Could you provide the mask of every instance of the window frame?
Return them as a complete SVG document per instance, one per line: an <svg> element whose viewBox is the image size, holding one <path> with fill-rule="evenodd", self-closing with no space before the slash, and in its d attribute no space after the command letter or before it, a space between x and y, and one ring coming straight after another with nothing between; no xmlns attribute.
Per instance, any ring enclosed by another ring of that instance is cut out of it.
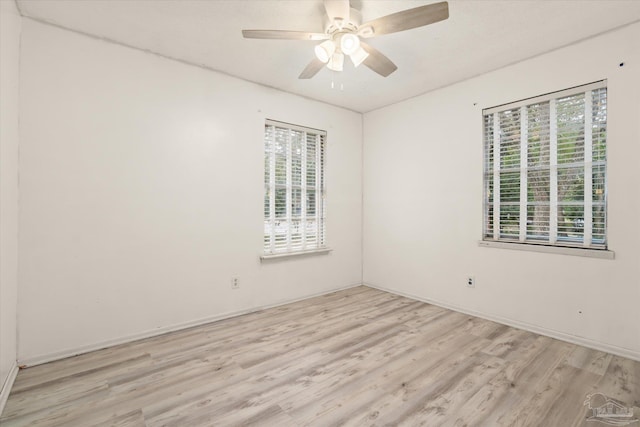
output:
<svg viewBox="0 0 640 427"><path fill-rule="evenodd" d="M554 186L552 182L556 181L556 196L549 195L548 239L537 240L529 235L527 219L522 224L522 207L525 206L525 218L528 218L528 208L535 205L529 201L529 188L523 186L523 173L527 174L536 168L529 165L526 150L523 150L523 144L529 144L529 139L524 140L522 127L517 133L519 140L518 153L520 157L518 182L519 228L518 236L510 237L503 235L501 228L501 217L495 218L495 206L501 206L500 185L496 186L496 178L500 180L503 157L501 152L496 153L495 138L500 138L495 132L502 129L492 120L491 128L493 132L491 144L487 138L487 116L518 109L525 110L529 107L549 102L550 116L555 115L555 100L588 93L591 100L592 91L604 88L605 114L604 128L607 129L608 98L607 79L488 108L482 110L482 137L483 173L482 182L483 188L482 217L483 221L481 238L479 242L479 246L560 253L582 256L591 256L601 258L613 258L613 253L608 248L608 236L607 151L608 136L605 132L604 159L600 163L604 170L603 185L603 202L597 205L603 207L603 237L601 245L591 240L591 231L595 228L592 221L589 239L585 239L585 232L583 228L582 238L571 241L552 238L558 233L557 210L563 204L557 201L557 189L558 171L568 167L553 160L557 156L557 141L550 142L550 158L547 163L537 166L538 170L549 168L549 192ZM585 196L587 183L592 184L594 162L590 154L578 162L583 169L583 177L590 176L584 181L583 188ZM580 206L592 209L594 205L592 197L584 197ZM554 120L547 124L551 135L559 117L554 116ZM582 130L590 125L592 130L591 117L586 120L586 114ZM499 198L497 202L489 197L489 185L494 196ZM526 120L519 116L518 121L521 126L526 126ZM493 164L491 172L487 169ZM554 207L556 216L553 221ZM588 193L593 191L592 185ZM555 147L556 153L551 154ZM493 214L488 213L493 209Z"/></svg>
<svg viewBox="0 0 640 427"><path fill-rule="evenodd" d="M264 121L263 146L264 164L263 183L264 187L263 224L263 253L260 258L264 260L294 256L327 253L332 250L327 247L326 230L326 181L327 131L269 119ZM284 156L285 170L284 182L277 182L278 174L276 170L276 147L278 130L285 132L285 155L280 157L280 162ZM275 230L284 222L285 224L285 246L277 242L276 236L282 237ZM299 134L300 155L294 156L292 152L295 134ZM276 192L285 189L284 205L276 207L277 201ZM292 173L296 157L300 160L296 165L299 171L299 182L295 182ZM296 221L299 231L299 240L294 240L292 230ZM300 214L295 214L293 207L294 199L299 201ZM309 206L313 206L315 213L312 217L308 215ZM308 185L307 180L312 174L315 184ZM309 160L314 162L313 170L306 167ZM278 214L284 207L285 211L284 217ZM315 223L315 227L308 228L309 222ZM294 190L298 190L299 196L294 198ZM309 148L309 143L314 143L316 148ZM269 128L273 133L269 141ZM310 236L314 236L312 241L306 240ZM307 198L314 193L313 200Z"/></svg>

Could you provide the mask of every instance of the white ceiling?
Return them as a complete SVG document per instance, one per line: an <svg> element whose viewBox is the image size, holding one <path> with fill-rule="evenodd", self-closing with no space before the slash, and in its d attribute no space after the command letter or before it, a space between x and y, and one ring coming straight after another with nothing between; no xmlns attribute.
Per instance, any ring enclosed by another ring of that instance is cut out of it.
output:
<svg viewBox="0 0 640 427"><path fill-rule="evenodd" d="M399 69L385 79L363 66L356 69L346 60L343 73L335 73L325 68L309 81L296 78L314 55L312 41L265 40L243 39L241 29L283 29L322 32L324 11L321 0L125 0L16 0L24 16L216 70L251 81L361 112L365 112L517 62L640 19L640 0L579 1L575 0L535 1L522 0L494 1L449 0L450 19L428 26L394 34L380 36L367 41L395 62ZM365 22L381 16L434 2L418 0L352 0L352 6L361 10Z"/></svg>

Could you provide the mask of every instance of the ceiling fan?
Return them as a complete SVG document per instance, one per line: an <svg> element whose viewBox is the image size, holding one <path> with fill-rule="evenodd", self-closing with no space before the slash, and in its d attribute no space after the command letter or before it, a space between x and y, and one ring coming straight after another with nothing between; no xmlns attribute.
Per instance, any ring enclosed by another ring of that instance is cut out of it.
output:
<svg viewBox="0 0 640 427"><path fill-rule="evenodd" d="M445 1L414 8L384 16L365 23L361 23L361 18L357 10L350 8L349 0L323 0L328 20L323 33L281 30L242 30L244 38L300 40L323 41L314 47L316 56L299 75L299 79L308 79L314 76L325 66L334 71L343 71L344 55L348 55L356 68L362 63L385 78L398 68L392 61L376 49L361 40L381 35L403 31L427 25L447 19L449 15L447 2Z"/></svg>

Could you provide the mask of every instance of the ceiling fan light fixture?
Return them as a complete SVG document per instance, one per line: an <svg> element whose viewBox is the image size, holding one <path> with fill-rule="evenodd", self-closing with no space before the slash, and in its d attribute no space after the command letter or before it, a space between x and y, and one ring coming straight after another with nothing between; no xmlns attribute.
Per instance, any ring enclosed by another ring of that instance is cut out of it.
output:
<svg viewBox="0 0 640 427"><path fill-rule="evenodd" d="M362 47L359 47L358 49L351 54L350 53L350 58L356 68L357 67L365 60L366 60L369 55L369 53L365 51Z"/></svg>
<svg viewBox="0 0 640 427"><path fill-rule="evenodd" d="M331 40L326 40L326 41L314 47L314 49L316 56L321 62L326 63L332 58L336 49L335 43Z"/></svg>
<svg viewBox="0 0 640 427"><path fill-rule="evenodd" d="M330 61L328 62L327 66L330 70L335 71L343 71L344 58L344 54L337 52L335 52L332 56Z"/></svg>
<svg viewBox="0 0 640 427"><path fill-rule="evenodd" d="M345 54L350 55L355 52L360 48L360 41L357 35L349 33L342 35L340 42L341 50Z"/></svg>
<svg viewBox="0 0 640 427"><path fill-rule="evenodd" d="M387 77L398 69L397 65L378 50L364 42L369 38L387 34L391 34L426 26L449 18L449 8L447 0L436 0L438 2L412 8L393 13L362 23L362 15L358 8L350 9L351 0L322 0L325 10L324 33L287 30L242 30L243 37L250 39L311 40L317 41L314 45L315 56L298 77L300 79L308 79L316 75L324 66L335 71L342 71L344 66L344 56L348 55L357 68L361 63L382 77ZM362 0L354 0L356 4Z"/></svg>

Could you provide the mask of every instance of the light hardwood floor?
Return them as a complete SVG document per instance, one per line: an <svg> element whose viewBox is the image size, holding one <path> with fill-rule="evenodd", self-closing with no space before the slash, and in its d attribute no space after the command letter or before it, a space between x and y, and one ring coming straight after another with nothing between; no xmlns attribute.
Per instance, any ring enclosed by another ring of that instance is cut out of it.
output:
<svg viewBox="0 0 640 427"><path fill-rule="evenodd" d="M0 421L1 426L167 426L258 425L269 426L338 425L563 426L600 426L599 422L585 422L589 410L583 403L588 393L599 392L634 408L640 416L640 363L365 287L357 287L324 296L74 357L20 371Z"/></svg>

